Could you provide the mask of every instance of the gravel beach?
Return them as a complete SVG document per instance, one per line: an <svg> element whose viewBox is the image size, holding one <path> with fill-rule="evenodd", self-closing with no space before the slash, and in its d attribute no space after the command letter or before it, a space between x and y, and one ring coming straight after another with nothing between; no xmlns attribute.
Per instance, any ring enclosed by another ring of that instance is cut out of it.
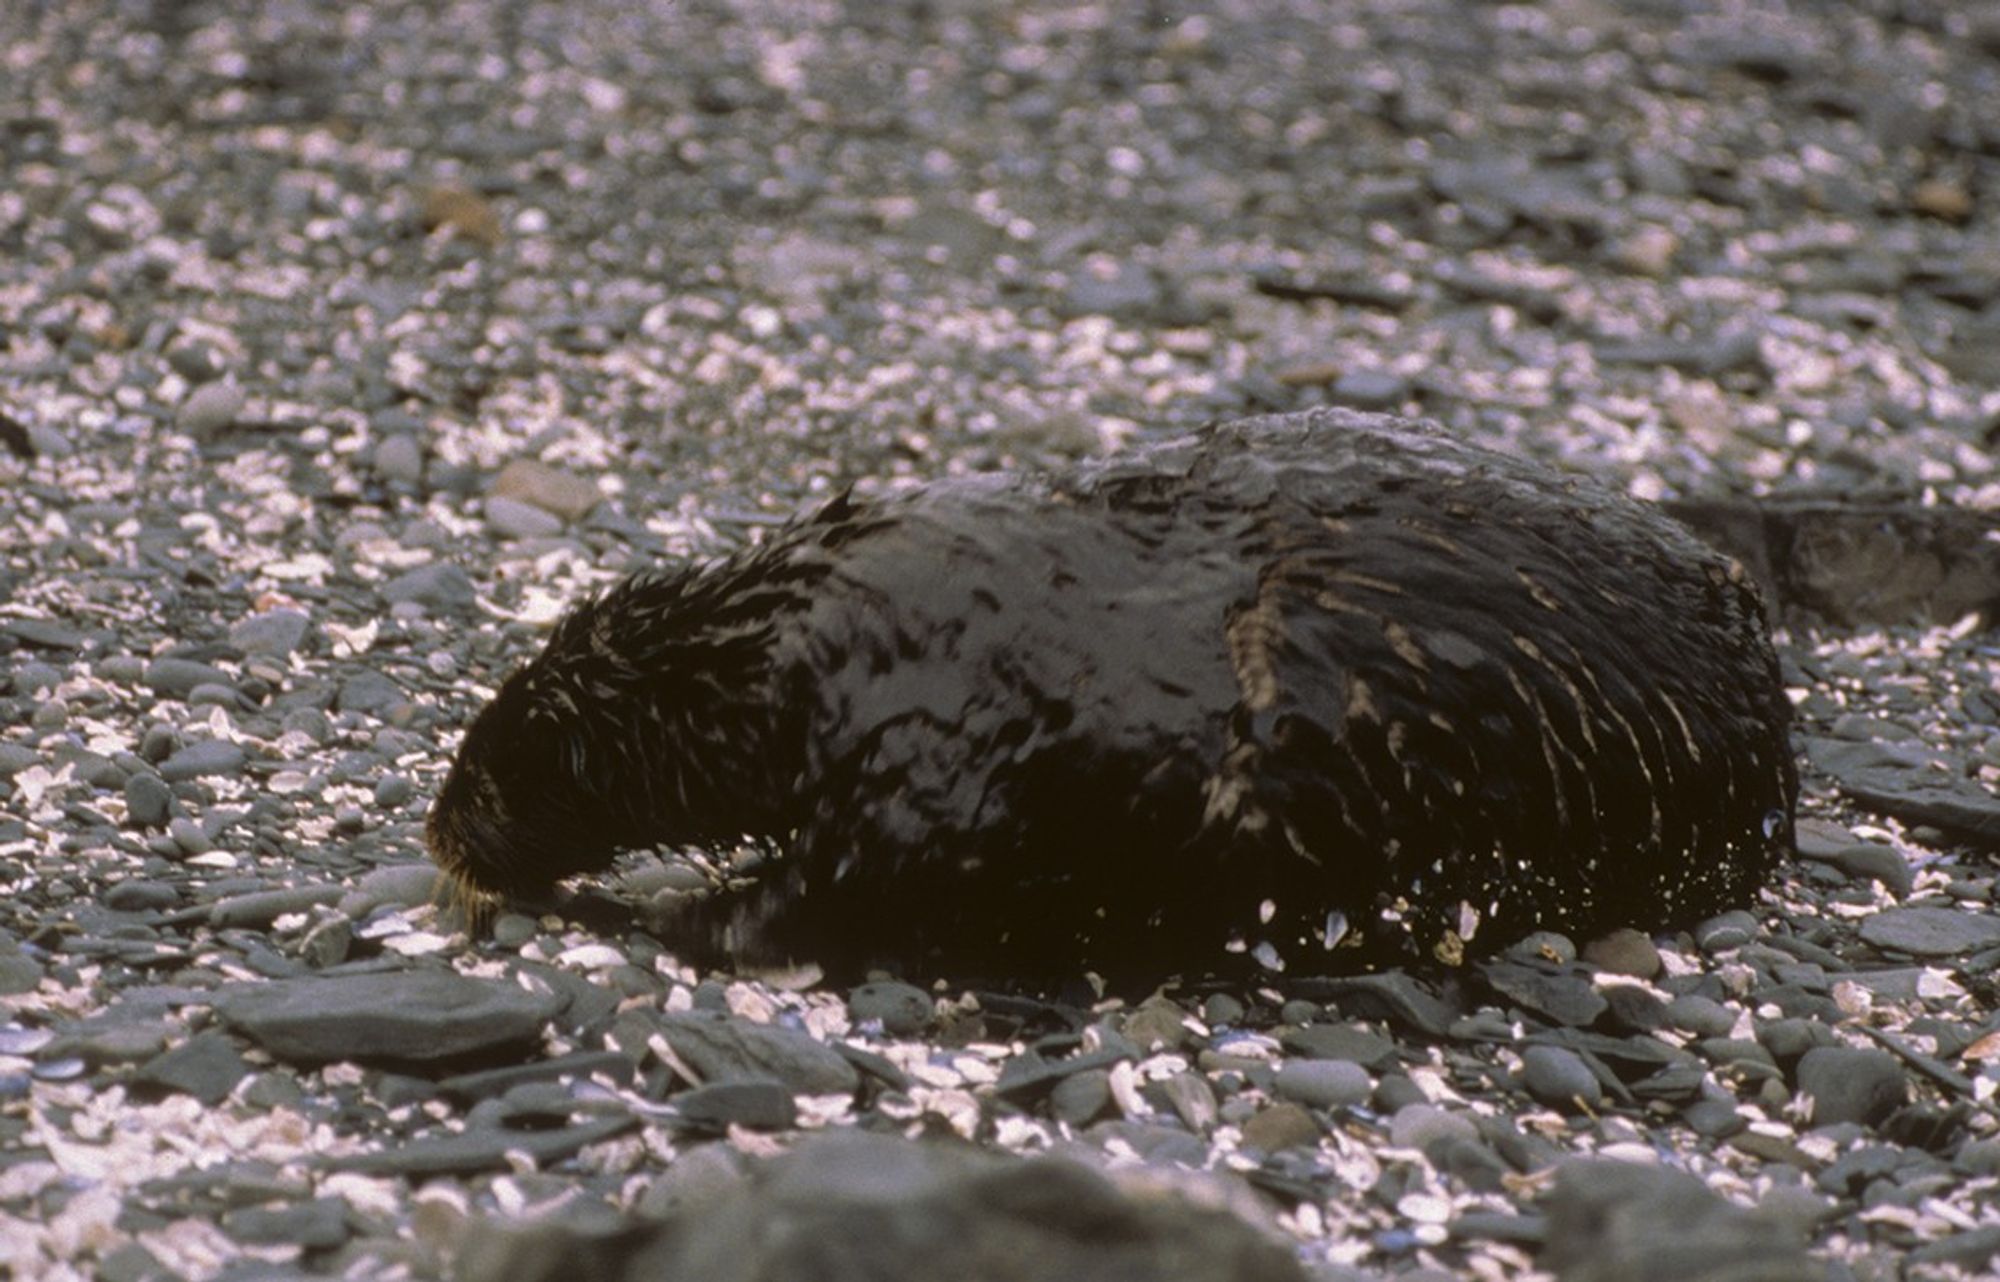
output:
<svg viewBox="0 0 2000 1282"><path fill-rule="evenodd" d="M2000 796L2000 25L2000 6L1923 0L1089 3L417 0L26 0L0 13L0 1273L30 1279L795 1277L782 1238L912 1280L1006 1262L1009 1277L1913 1280L1989 1276L2000 1258ZM1679 934L1537 939L1445 977L1397 972L1105 999L1081 976L1055 991L993 991L894 975L848 990L694 971L632 911L704 876L682 860L641 853L541 918L513 912L470 941L422 854L422 820L465 723L571 602L640 564L726 552L851 485L863 495L946 474L1059 464L1222 419L1324 404L1412 414L1672 507L1772 586L1804 777L1799 858L1757 902Z"/></svg>

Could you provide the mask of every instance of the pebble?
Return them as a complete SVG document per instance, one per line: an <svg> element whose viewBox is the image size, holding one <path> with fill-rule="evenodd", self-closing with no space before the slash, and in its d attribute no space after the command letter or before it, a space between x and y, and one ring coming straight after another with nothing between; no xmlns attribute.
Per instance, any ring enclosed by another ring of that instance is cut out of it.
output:
<svg viewBox="0 0 2000 1282"><path fill-rule="evenodd" d="M199 778L217 776L232 776L240 772L248 759L246 752L234 743L218 739L208 739L193 742L175 752L159 764L159 777L170 784Z"/></svg>
<svg viewBox="0 0 2000 1282"><path fill-rule="evenodd" d="M1602 1103L1602 1087L1596 1075L1577 1053L1562 1047L1536 1045L1525 1048L1522 1058L1522 1081L1530 1095L1540 1103L1569 1111L1589 1111Z"/></svg>
<svg viewBox="0 0 2000 1282"><path fill-rule="evenodd" d="M1390 1143L1398 1148L1426 1150L1431 1146L1447 1141L1477 1142L1480 1137L1476 1126L1469 1118L1428 1103L1409 1103L1397 1109L1389 1122Z"/></svg>
<svg viewBox="0 0 2000 1282"><path fill-rule="evenodd" d="M281 916L305 911L316 905L336 903L345 893L340 885L322 884L250 892L225 898L212 904L209 909L209 924L218 929L267 927Z"/></svg>
<svg viewBox="0 0 2000 1282"><path fill-rule="evenodd" d="M143 1064L133 1078L136 1085L162 1091L186 1094L211 1107L221 1103L252 1071L230 1038L218 1032L201 1032Z"/></svg>
<svg viewBox="0 0 2000 1282"><path fill-rule="evenodd" d="M879 1022L884 1032L893 1037L917 1036L933 1023L936 1004L926 992L911 985L893 980L861 985L850 993L848 1003L850 1017L858 1024Z"/></svg>
<svg viewBox="0 0 2000 1282"><path fill-rule="evenodd" d="M1854 1122L1863 1125L1877 1125L1907 1100L1908 1082L1901 1063L1887 1052L1876 1049L1825 1045L1806 1051L1796 1067L1796 1082L1799 1095L1813 1101L1811 1118L1815 1128Z"/></svg>
<svg viewBox="0 0 2000 1282"><path fill-rule="evenodd" d="M1290 1060L1279 1068L1275 1080L1275 1089L1280 1097L1314 1108L1337 1108L1358 1106L1365 1103L1374 1091L1374 1080L1367 1070L1358 1064L1343 1060Z"/></svg>
<svg viewBox="0 0 2000 1282"><path fill-rule="evenodd" d="M290 655L300 649L311 626L311 616L301 610L275 609L248 616L232 625L229 634L230 645L247 653L281 656Z"/></svg>
<svg viewBox="0 0 2000 1282"><path fill-rule="evenodd" d="M247 402L245 391L235 384L227 382L210 382L197 387L182 404L177 415L177 426L199 442L211 440L238 422Z"/></svg>
<svg viewBox="0 0 2000 1282"><path fill-rule="evenodd" d="M1650 980L1659 974L1662 964L1658 950L1651 938L1642 932L1631 928L1620 928L1587 943L1581 953L1581 961L1602 972Z"/></svg>
<svg viewBox="0 0 2000 1282"><path fill-rule="evenodd" d="M1763 1217L1730 1204L1692 1176L1666 1168L1603 1160L1569 1160L1557 1169L1555 1184L1547 1199L1547 1242L1540 1262L1563 1282L1720 1282L1753 1276L1760 1282L1824 1282L1824 1270L1806 1255L1797 1235Z"/></svg>
<svg viewBox="0 0 2000 1282"><path fill-rule="evenodd" d="M792 1094L781 1082L745 1080L714 1083L693 1088L675 1095L672 1100L682 1121L693 1128L722 1132L733 1126L772 1131L788 1129L796 1123L798 1112Z"/></svg>
<svg viewBox="0 0 2000 1282"><path fill-rule="evenodd" d="M1712 955L1744 946L1757 937L1761 928L1757 920L1750 912L1738 910L1724 913L1706 920L1696 926L1694 934L1697 945L1706 953Z"/></svg>
<svg viewBox="0 0 2000 1282"><path fill-rule="evenodd" d="M1082 1127L1110 1112L1112 1102L1109 1073L1103 1069L1093 1069L1072 1074L1058 1081L1050 1093L1049 1104L1051 1115L1074 1128Z"/></svg>
<svg viewBox="0 0 2000 1282"><path fill-rule="evenodd" d="M424 471L424 458L423 447L415 437L407 434L394 434L386 437L376 446L373 457L374 468L385 478L411 486L421 484Z"/></svg>
<svg viewBox="0 0 2000 1282"><path fill-rule="evenodd" d="M197 686L210 685L231 686L234 679L220 669L205 663L173 657L163 657L153 661L146 666L143 679L145 684L156 693L168 698L185 699Z"/></svg>
<svg viewBox="0 0 2000 1282"><path fill-rule="evenodd" d="M1319 1125L1308 1111L1297 1104L1281 1101L1265 1107L1241 1126L1241 1141L1244 1147L1272 1154L1295 1148L1313 1148L1319 1144L1321 1133Z"/></svg>
<svg viewBox="0 0 2000 1282"><path fill-rule="evenodd" d="M105 891L103 897L104 906L114 911L135 913L162 910L174 907L180 900L180 893L171 885L135 878L114 884Z"/></svg>
<svg viewBox="0 0 2000 1282"><path fill-rule="evenodd" d="M144 829L163 828L169 818L173 801L173 793L168 783L158 775L150 773L137 773L128 778L123 789L129 826Z"/></svg>
<svg viewBox="0 0 2000 1282"><path fill-rule="evenodd" d="M494 479L489 490L488 517L492 514L491 502L497 499L527 505L557 518L557 529L563 523L580 521L597 505L601 498L599 488L589 480L532 459L518 458L509 462Z"/></svg>
<svg viewBox="0 0 2000 1282"><path fill-rule="evenodd" d="M382 598L392 604L412 601L440 613L453 613L469 609L477 602L477 592L463 569L447 563L433 563L403 573L382 584L378 590Z"/></svg>
<svg viewBox="0 0 2000 1282"><path fill-rule="evenodd" d="M491 496L485 502L485 517L488 527L495 533L505 538L522 539L549 537L561 532L563 525L561 518L528 503L502 496Z"/></svg>
<svg viewBox="0 0 2000 1282"><path fill-rule="evenodd" d="M661 1016L658 1029L676 1055L705 1083L774 1079L798 1094L851 1094L860 1082L854 1066L837 1051L803 1032L702 1011Z"/></svg>

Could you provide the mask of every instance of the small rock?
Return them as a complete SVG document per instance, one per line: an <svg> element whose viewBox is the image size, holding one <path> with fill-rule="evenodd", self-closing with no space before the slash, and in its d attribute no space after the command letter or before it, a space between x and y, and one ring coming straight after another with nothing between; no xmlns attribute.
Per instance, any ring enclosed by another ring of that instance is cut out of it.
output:
<svg viewBox="0 0 2000 1282"><path fill-rule="evenodd" d="M247 761L247 754L237 745L218 739L195 741L174 753L159 765L160 778L170 783L208 776L231 776L239 772Z"/></svg>
<svg viewBox="0 0 2000 1282"><path fill-rule="evenodd" d="M1343 1060L1308 1060L1292 1060L1281 1066L1276 1074L1274 1089L1280 1097L1314 1108L1352 1107L1365 1103L1373 1093L1374 1081L1370 1073L1359 1064Z"/></svg>
<svg viewBox="0 0 2000 1282"><path fill-rule="evenodd" d="M1588 1065L1574 1051L1558 1046L1536 1045L1527 1047L1523 1054L1522 1081L1530 1095L1540 1103L1569 1111L1581 1111L1595 1108L1602 1100L1602 1085Z"/></svg>
<svg viewBox="0 0 2000 1282"><path fill-rule="evenodd" d="M892 1036L905 1037L918 1035L933 1022L936 1004L924 991L906 983L887 981L861 985L849 995L849 1016L858 1024L879 1022L884 1032Z"/></svg>
<svg viewBox="0 0 2000 1282"><path fill-rule="evenodd" d="M345 892L341 886L328 884L310 885L250 892L221 899L209 907L209 924L218 929L267 927L279 917L291 913L302 912L316 905L333 903L341 899Z"/></svg>
<svg viewBox="0 0 2000 1282"><path fill-rule="evenodd" d="M1709 998L1693 993L1676 998L1667 1005L1666 1013L1669 1026L1705 1038L1726 1038L1735 1027L1736 1015L1726 1006Z"/></svg>
<svg viewBox="0 0 2000 1282"><path fill-rule="evenodd" d="M575 522L587 515L601 499L600 491L590 480L532 459L519 458L509 462L492 482L488 499L505 499L532 506L565 522Z"/></svg>
<svg viewBox="0 0 2000 1282"><path fill-rule="evenodd" d="M1602 972L1650 980L1658 974L1662 965L1659 953L1651 938L1642 932L1631 928L1619 928L1589 942L1582 951L1581 960Z"/></svg>
<svg viewBox="0 0 2000 1282"><path fill-rule="evenodd" d="M130 879L111 886L104 892L103 903L106 908L119 912L141 912L163 910L175 906L179 900L179 892L171 885L140 879Z"/></svg>
<svg viewBox="0 0 2000 1282"><path fill-rule="evenodd" d="M1104 1115L1110 1108L1112 1101L1108 1072L1102 1068L1073 1074L1058 1081L1049 1096L1051 1114L1058 1120L1078 1129Z"/></svg>
<svg viewBox="0 0 2000 1282"><path fill-rule="evenodd" d="M233 678L222 670L206 663L174 657L164 657L152 661L145 667L143 679L146 686L163 697L185 700L197 686L212 684L233 686Z"/></svg>
<svg viewBox="0 0 2000 1282"><path fill-rule="evenodd" d="M1607 1008L1607 1002L1596 989L1587 972L1577 968L1556 968L1551 966L1496 960L1482 964L1478 971L1495 992L1526 1011L1557 1024L1575 1027L1589 1027Z"/></svg>
<svg viewBox="0 0 2000 1282"><path fill-rule="evenodd" d="M800 1031L697 1011L665 1015L658 1022L668 1045L705 1083L774 1079L800 1094L850 1093L860 1082L855 1067L835 1050Z"/></svg>
<svg viewBox="0 0 2000 1282"><path fill-rule="evenodd" d="M231 627L229 635L230 644L243 651L284 657L297 651L303 642L311 624L310 616L303 611L291 609L273 609L242 619Z"/></svg>
<svg viewBox="0 0 2000 1282"><path fill-rule="evenodd" d="M228 1036L211 1031L197 1034L180 1045L153 1058L138 1070L134 1079L136 1084L166 1092L187 1094L210 1107L220 1104L251 1071Z"/></svg>
<svg viewBox="0 0 2000 1282"><path fill-rule="evenodd" d="M1262 1109L1241 1127L1241 1141L1244 1147L1256 1149L1267 1154L1274 1154L1293 1148L1317 1147L1321 1137L1320 1127L1309 1112L1297 1104L1280 1101Z"/></svg>
<svg viewBox="0 0 2000 1282"><path fill-rule="evenodd" d="M477 192L465 187L451 184L440 184L425 189L421 197L420 220L425 232L444 230L457 237L487 248L498 247L503 237L501 218L491 202Z"/></svg>
<svg viewBox="0 0 2000 1282"><path fill-rule="evenodd" d="M485 505L485 517L488 528L502 537L516 539L549 537L559 533L564 526L560 518L530 504L502 496L494 496L487 499Z"/></svg>
<svg viewBox="0 0 2000 1282"><path fill-rule="evenodd" d="M1848 1122L1871 1126L1883 1121L1907 1100L1908 1082L1899 1060L1878 1048L1816 1047L1806 1052L1797 1064L1796 1079L1799 1095L1812 1099L1812 1125L1819 1127Z"/></svg>
<svg viewBox="0 0 2000 1282"><path fill-rule="evenodd" d="M1910 201L1911 207L1918 212L1948 222L1964 222L1970 218L1975 208L1972 195L1963 184L1945 179L1930 179L1918 183L1911 192Z"/></svg>
<svg viewBox="0 0 2000 1282"><path fill-rule="evenodd" d="M1735 910L1708 919L1697 925L1693 933L1697 944L1704 952L1712 955L1740 947L1754 940L1760 931L1757 919L1747 911Z"/></svg>
<svg viewBox="0 0 2000 1282"><path fill-rule="evenodd" d="M345 1243L349 1235L347 1204L342 1197L330 1196L281 1208L247 1207L224 1212L220 1221L223 1232L237 1242L250 1246L296 1246L311 1250L329 1250Z"/></svg>
<svg viewBox="0 0 2000 1282"><path fill-rule="evenodd" d="M1361 369L1344 372L1335 380L1330 394L1335 403L1368 410L1397 409L1411 395L1411 387L1407 379L1387 371Z"/></svg>
<svg viewBox="0 0 2000 1282"><path fill-rule="evenodd" d="M423 480L424 462L423 448L415 436L399 433L385 438L376 446L373 456L374 469L386 479L412 486L418 485Z"/></svg>
<svg viewBox="0 0 2000 1282"><path fill-rule="evenodd" d="M198 387L183 401L176 415L176 422L180 429L198 441L209 441L237 423L246 403L246 396L242 388L231 382L212 382Z"/></svg>
<svg viewBox="0 0 2000 1282"><path fill-rule="evenodd" d="M413 602L434 610L453 612L470 608L477 602L476 589L463 569L443 562L415 568L384 583L378 589L379 595L390 604Z"/></svg>
<svg viewBox="0 0 2000 1282"><path fill-rule="evenodd" d="M1389 1123L1391 1144L1399 1148L1426 1149L1432 1145L1446 1140L1479 1141L1479 1129L1469 1118L1428 1103L1411 1103L1398 1108Z"/></svg>
<svg viewBox="0 0 2000 1282"><path fill-rule="evenodd" d="M147 829L164 827L169 817L173 800L172 790L164 779L152 773L136 773L129 777L124 787L128 823L131 827Z"/></svg>
<svg viewBox="0 0 2000 1282"><path fill-rule="evenodd" d="M732 1126L741 1126L755 1130L784 1130L794 1125L797 1119L797 1107L791 1092L778 1082L745 1080L713 1083L683 1091L671 1099L684 1123L698 1128L722 1133Z"/></svg>
<svg viewBox="0 0 2000 1282"><path fill-rule="evenodd" d="M1760 1282L1824 1282L1824 1270L1809 1259L1796 1235L1767 1218L1733 1206L1690 1175L1662 1167L1601 1160L1572 1160L1558 1167L1555 1186L1547 1198L1548 1232L1541 1263L1563 1282L1725 1282L1753 1278Z"/></svg>

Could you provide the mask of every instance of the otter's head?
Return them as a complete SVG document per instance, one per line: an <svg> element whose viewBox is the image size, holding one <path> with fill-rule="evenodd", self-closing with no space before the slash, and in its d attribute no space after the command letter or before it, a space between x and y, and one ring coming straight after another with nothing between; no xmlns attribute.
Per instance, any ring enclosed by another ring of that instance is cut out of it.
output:
<svg viewBox="0 0 2000 1282"><path fill-rule="evenodd" d="M615 763L599 760L588 733L592 712L562 675L540 660L513 674L471 724L426 822L426 842L432 859L452 882L461 899L477 912L506 899L543 897L566 875L604 870L629 837L616 817L625 811L616 798Z"/></svg>

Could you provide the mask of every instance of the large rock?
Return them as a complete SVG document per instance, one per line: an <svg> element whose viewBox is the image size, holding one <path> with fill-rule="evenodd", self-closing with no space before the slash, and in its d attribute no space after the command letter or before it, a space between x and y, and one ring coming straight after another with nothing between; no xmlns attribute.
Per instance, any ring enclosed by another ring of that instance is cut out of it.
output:
<svg viewBox="0 0 2000 1282"><path fill-rule="evenodd" d="M287 1062L311 1064L342 1060L430 1063L453 1061L531 1046L563 1005L559 996L530 992L514 984L473 979L440 970L382 972L231 985L219 991L213 1007L224 1022L274 1056Z"/></svg>
<svg viewBox="0 0 2000 1282"><path fill-rule="evenodd" d="M1824 1282L1825 1271L1806 1255L1796 1233L1778 1219L1732 1205L1691 1175L1670 1169L1615 1161L1570 1161L1559 1168L1554 1189L1547 1199L1548 1242L1540 1263L1564 1282Z"/></svg>
<svg viewBox="0 0 2000 1282"><path fill-rule="evenodd" d="M477 1225L465 1237L457 1276L491 1282L566 1282L578 1276L620 1282L700 1277L705 1282L784 1282L812 1278L904 1282L973 1277L988 1282L1069 1282L1073 1279L1147 1279L1151 1282L1304 1282L1306 1275L1288 1250L1229 1212L1158 1192L1128 1193L1085 1166L1055 1159L1010 1160L965 1149L841 1131L808 1140L756 1178L656 1227L584 1233L550 1223L499 1234Z"/></svg>

